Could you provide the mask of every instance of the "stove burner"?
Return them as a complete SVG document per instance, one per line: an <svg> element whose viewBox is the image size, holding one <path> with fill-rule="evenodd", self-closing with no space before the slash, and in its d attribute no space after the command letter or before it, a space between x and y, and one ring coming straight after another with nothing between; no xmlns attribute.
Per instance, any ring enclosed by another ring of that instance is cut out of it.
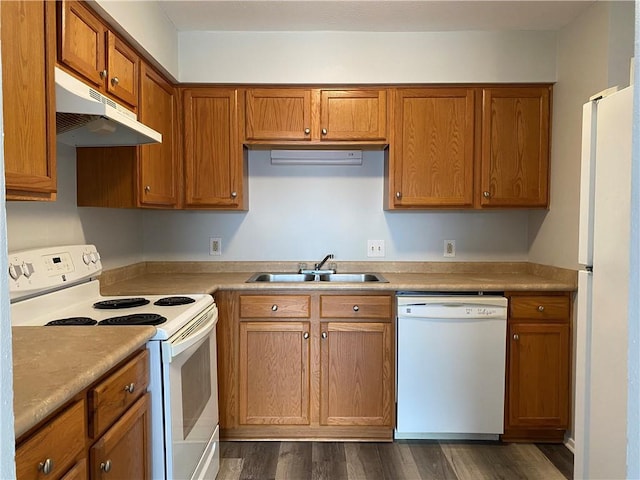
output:
<svg viewBox="0 0 640 480"><path fill-rule="evenodd" d="M142 298L121 298L117 299L114 299L102 301L93 304L93 307L97 309L118 309L136 307L144 305L150 303L148 299Z"/></svg>
<svg viewBox="0 0 640 480"><path fill-rule="evenodd" d="M158 325L163 323L167 320L165 317L155 314L142 313L138 314L134 314L109 318L99 322L99 325L111 326L128 325Z"/></svg>
<svg viewBox="0 0 640 480"><path fill-rule="evenodd" d="M181 296L175 296L169 297L162 298L153 303L158 306L174 306L190 304L195 302L195 299L189 297Z"/></svg>
<svg viewBox="0 0 640 480"><path fill-rule="evenodd" d="M49 322L44 326L89 326L96 325L98 322L95 320L88 317L69 317L71 318L60 319Z"/></svg>

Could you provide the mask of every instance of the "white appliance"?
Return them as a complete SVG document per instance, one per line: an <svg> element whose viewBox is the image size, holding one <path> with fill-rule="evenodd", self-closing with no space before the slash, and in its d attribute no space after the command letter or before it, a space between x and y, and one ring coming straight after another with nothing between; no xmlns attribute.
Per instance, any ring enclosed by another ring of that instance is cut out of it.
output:
<svg viewBox="0 0 640 480"><path fill-rule="evenodd" d="M9 266L12 326L43 326L53 321L62 325L78 325L69 328L88 328L87 335L100 335L100 325L112 324L125 326L150 324L156 327L156 334L147 345L150 355L151 434L152 478L160 480L184 479L215 480L219 465L219 451L216 343L215 329L217 320L217 308L211 296L206 294L168 295L150 295L130 297L100 295L98 276L102 270L100 256L93 245L73 245L10 253Z"/></svg>
<svg viewBox="0 0 640 480"><path fill-rule="evenodd" d="M629 271L632 123L633 89L629 87L617 92L613 89L594 96L583 108L582 164L580 206L579 259L581 266L579 273L576 330L576 388L574 433L575 439L574 478L605 479L626 477L627 385L627 312Z"/></svg>
<svg viewBox="0 0 640 480"><path fill-rule="evenodd" d="M499 296L481 295L447 296L431 296L425 294L418 296L398 295L397 300L397 421L395 439L495 439L503 433L506 343L507 298Z"/></svg>
<svg viewBox="0 0 640 480"><path fill-rule="evenodd" d="M74 146L128 146L162 142L162 134L137 121L137 115L133 112L97 91L58 67L55 67L56 95L56 119L57 141Z"/></svg>

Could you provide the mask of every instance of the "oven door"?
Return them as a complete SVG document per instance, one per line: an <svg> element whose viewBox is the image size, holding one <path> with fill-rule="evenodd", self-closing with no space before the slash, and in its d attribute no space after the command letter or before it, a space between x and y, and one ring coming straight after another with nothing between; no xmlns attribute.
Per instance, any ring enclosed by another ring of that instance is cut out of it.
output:
<svg viewBox="0 0 640 480"><path fill-rule="evenodd" d="M202 313L165 342L162 349L163 363L165 414L166 455L167 479L191 479L202 457L211 454L207 450L215 447L209 443L218 423L217 367L216 354L216 337L217 309L215 303L211 308Z"/></svg>

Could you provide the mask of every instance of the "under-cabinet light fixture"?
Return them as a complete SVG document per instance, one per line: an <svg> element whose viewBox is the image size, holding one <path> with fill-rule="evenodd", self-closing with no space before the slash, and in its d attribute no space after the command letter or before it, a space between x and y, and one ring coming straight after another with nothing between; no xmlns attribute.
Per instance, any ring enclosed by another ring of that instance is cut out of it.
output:
<svg viewBox="0 0 640 480"><path fill-rule="evenodd" d="M271 150L271 164L276 165L362 165L362 150Z"/></svg>

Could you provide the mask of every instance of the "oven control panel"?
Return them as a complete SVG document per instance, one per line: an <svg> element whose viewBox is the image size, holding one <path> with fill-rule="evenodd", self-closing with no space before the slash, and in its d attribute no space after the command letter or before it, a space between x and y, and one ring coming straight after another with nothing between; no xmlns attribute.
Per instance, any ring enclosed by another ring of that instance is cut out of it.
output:
<svg viewBox="0 0 640 480"><path fill-rule="evenodd" d="M51 247L9 253L9 282L11 299L29 296L60 288L69 284L78 283L95 277L101 273L102 267L100 256L94 245L69 245L71 246Z"/></svg>

